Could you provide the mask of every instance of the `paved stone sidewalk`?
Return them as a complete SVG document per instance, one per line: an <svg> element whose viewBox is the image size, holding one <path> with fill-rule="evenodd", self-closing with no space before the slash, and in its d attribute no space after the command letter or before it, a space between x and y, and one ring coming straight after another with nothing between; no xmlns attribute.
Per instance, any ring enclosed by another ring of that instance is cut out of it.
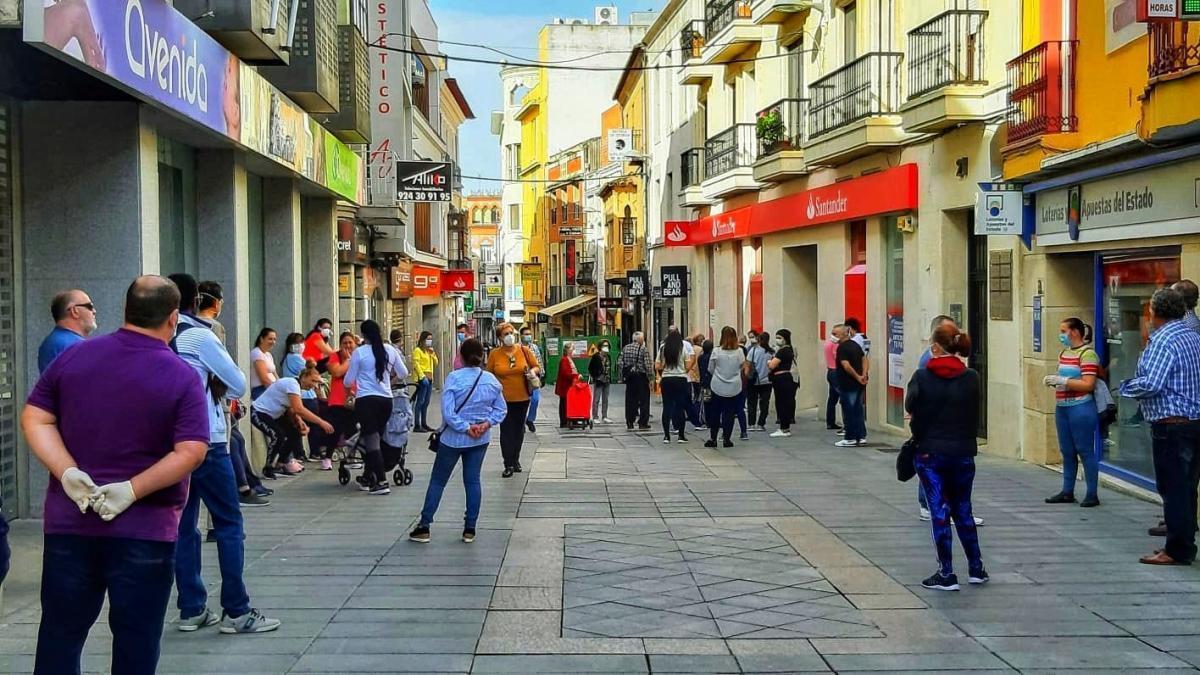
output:
<svg viewBox="0 0 1200 675"><path fill-rule="evenodd" d="M1195 671L1200 664L1200 568L1150 568L1136 562L1159 543L1144 533L1159 518L1157 506L1106 490L1099 509L1044 505L1061 478L1049 470L991 457L980 457L975 497L976 512L988 520L980 535L992 583L950 594L926 591L917 584L935 568L927 524L916 520L915 486L894 481L894 438L872 437L872 448L839 449L810 411L791 439L770 439L762 432L730 449L706 449L698 431L688 443L663 445L660 433L631 434L620 423L584 433L553 430L557 402L547 390L538 434L527 436L524 474L502 480L498 448L485 463L485 497L478 541L469 547L457 539L464 497L456 476L448 488L429 546L405 540L421 506L431 457L417 441L410 463L417 481L384 497L371 497L337 484L335 475L310 470L301 478L278 482L271 507L247 510L247 582L255 605L286 622L277 633L255 636L165 632L160 673L553 673L922 672L1082 672ZM37 629L38 522L15 527L16 568L0 619L0 673L30 673ZM85 670L107 673L110 635L100 624L87 645ZM206 579L218 581L214 548L205 547Z"/></svg>

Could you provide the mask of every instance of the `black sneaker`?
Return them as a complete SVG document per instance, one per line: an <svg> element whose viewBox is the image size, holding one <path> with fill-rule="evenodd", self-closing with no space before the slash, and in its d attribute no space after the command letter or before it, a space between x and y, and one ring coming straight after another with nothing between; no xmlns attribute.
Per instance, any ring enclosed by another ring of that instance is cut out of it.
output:
<svg viewBox="0 0 1200 675"><path fill-rule="evenodd" d="M257 495L251 491L239 493L239 502L242 507L254 507L269 506L271 501L262 496Z"/></svg>
<svg viewBox="0 0 1200 675"><path fill-rule="evenodd" d="M515 465L514 464L513 469L514 473L521 473L523 472L523 468L519 463Z"/></svg>
<svg viewBox="0 0 1200 675"><path fill-rule="evenodd" d="M409 535L409 540L418 543L429 543L431 539L431 536L429 527L424 525L418 525Z"/></svg>
<svg viewBox="0 0 1200 675"><path fill-rule="evenodd" d="M216 531L210 528L207 532L205 540L206 543L217 543L217 538L215 532Z"/></svg>
<svg viewBox="0 0 1200 675"><path fill-rule="evenodd" d="M969 576L968 578L969 584L976 585L981 585L987 583L990 578L985 569L981 568L977 570L969 572Z"/></svg>
<svg viewBox="0 0 1200 675"><path fill-rule="evenodd" d="M514 469L510 467L506 467L503 471L502 476L504 478L508 478L512 477L514 473Z"/></svg>
<svg viewBox="0 0 1200 675"><path fill-rule="evenodd" d="M709 440L704 442L704 447L711 448L716 448L718 443L714 440Z"/></svg>
<svg viewBox="0 0 1200 675"><path fill-rule="evenodd" d="M361 475L355 478L355 482L358 489L363 492L367 492L371 490L371 486L369 482L366 477Z"/></svg>
<svg viewBox="0 0 1200 675"><path fill-rule="evenodd" d="M272 466L267 465L263 467L261 472L264 479L271 480L276 480L277 476L275 470Z"/></svg>
<svg viewBox="0 0 1200 675"><path fill-rule="evenodd" d="M843 427L835 424L836 425L827 425L826 429L829 430L839 430L843 429Z"/></svg>
<svg viewBox="0 0 1200 675"><path fill-rule="evenodd" d="M1097 496L1090 496L1085 498L1081 503L1080 501L1080 507L1085 508L1090 508L1099 506L1100 502Z"/></svg>
<svg viewBox="0 0 1200 675"><path fill-rule="evenodd" d="M943 575L940 571L922 581L921 585L925 588L934 590L949 591L959 591L959 586L956 574Z"/></svg>
<svg viewBox="0 0 1200 675"><path fill-rule="evenodd" d="M646 424L648 425L640 425L639 424L638 429L642 431L647 431L652 429L652 425Z"/></svg>
<svg viewBox="0 0 1200 675"><path fill-rule="evenodd" d="M1048 504L1060 504L1075 503L1075 498L1073 494L1061 492L1043 500Z"/></svg>
<svg viewBox="0 0 1200 675"><path fill-rule="evenodd" d="M724 448L729 448L734 447L734 443L729 439L725 439L722 444Z"/></svg>
<svg viewBox="0 0 1200 675"><path fill-rule="evenodd" d="M526 425L526 426L529 432L534 433L536 433L536 426L534 422L528 421L527 420Z"/></svg>
<svg viewBox="0 0 1200 675"><path fill-rule="evenodd" d="M465 543L472 543L475 541L476 533L474 528L464 528L462 535L462 541Z"/></svg>
<svg viewBox="0 0 1200 675"><path fill-rule="evenodd" d="M254 493L260 496L264 497L268 497L274 494L274 490L261 485L259 485L253 488Z"/></svg>
<svg viewBox="0 0 1200 675"><path fill-rule="evenodd" d="M385 481L372 486L369 491L369 494L373 496L387 495L391 493L390 485Z"/></svg>

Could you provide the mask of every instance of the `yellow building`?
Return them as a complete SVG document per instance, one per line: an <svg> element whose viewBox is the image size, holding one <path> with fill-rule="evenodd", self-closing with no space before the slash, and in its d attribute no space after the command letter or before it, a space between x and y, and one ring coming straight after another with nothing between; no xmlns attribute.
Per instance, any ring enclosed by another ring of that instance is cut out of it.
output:
<svg viewBox="0 0 1200 675"><path fill-rule="evenodd" d="M1002 154L1004 178L1021 183L1033 206L1025 222L1032 246L1016 263L1012 274L1020 295L1024 415L1022 440L1027 460L1057 463L1054 392L1040 385L1043 376L1054 370L1058 355L1057 336L1061 320L1075 315L1095 327L1095 344L1113 385L1131 376L1148 337L1148 299L1155 289L1181 278L1200 278L1200 144L1200 48L1200 25L1181 22L1137 23L1132 3L1079 0L1053 3L1023 0L1022 54L1008 64L1010 105ZM1118 419L1102 449L1103 472L1145 486L1153 485L1149 427L1136 412L1136 402L1117 398Z"/></svg>
<svg viewBox="0 0 1200 675"><path fill-rule="evenodd" d="M543 70L537 84L527 94L516 117L521 126L519 177L522 182L521 227L525 244L523 254L523 288L526 317L534 317L537 311L546 306L545 262L548 241L546 228L540 215L543 207L545 187L540 181L546 180L544 168L548 159L545 132L544 106L546 83Z"/></svg>

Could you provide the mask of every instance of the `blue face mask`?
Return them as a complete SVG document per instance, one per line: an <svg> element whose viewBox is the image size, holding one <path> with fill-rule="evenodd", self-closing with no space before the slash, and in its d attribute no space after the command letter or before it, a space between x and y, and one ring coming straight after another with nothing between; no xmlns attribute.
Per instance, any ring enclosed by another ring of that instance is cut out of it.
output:
<svg viewBox="0 0 1200 675"><path fill-rule="evenodd" d="M466 333L457 333L457 342L461 342L465 341L466 337Z"/></svg>
<svg viewBox="0 0 1200 675"><path fill-rule="evenodd" d="M1064 347L1068 349L1072 347L1070 340L1065 333L1060 333L1058 337L1059 341Z"/></svg>

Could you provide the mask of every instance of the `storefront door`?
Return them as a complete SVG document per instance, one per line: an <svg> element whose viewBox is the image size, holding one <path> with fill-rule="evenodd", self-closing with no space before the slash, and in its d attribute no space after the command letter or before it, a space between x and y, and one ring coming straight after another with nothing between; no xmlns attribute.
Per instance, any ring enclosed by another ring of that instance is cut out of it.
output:
<svg viewBox="0 0 1200 675"><path fill-rule="evenodd" d="M1115 390L1121 381L1134 377L1140 356L1149 338L1149 302L1153 292L1180 279L1179 249L1152 249L1100 256L1097 284L1097 324L1102 327L1096 331L1103 339L1097 339L1097 348L1108 369L1109 386ZM1102 466L1107 472L1147 487L1152 486L1154 477L1149 424L1142 418L1137 401L1114 396L1118 409L1117 421L1108 429L1108 438L1102 440Z"/></svg>

